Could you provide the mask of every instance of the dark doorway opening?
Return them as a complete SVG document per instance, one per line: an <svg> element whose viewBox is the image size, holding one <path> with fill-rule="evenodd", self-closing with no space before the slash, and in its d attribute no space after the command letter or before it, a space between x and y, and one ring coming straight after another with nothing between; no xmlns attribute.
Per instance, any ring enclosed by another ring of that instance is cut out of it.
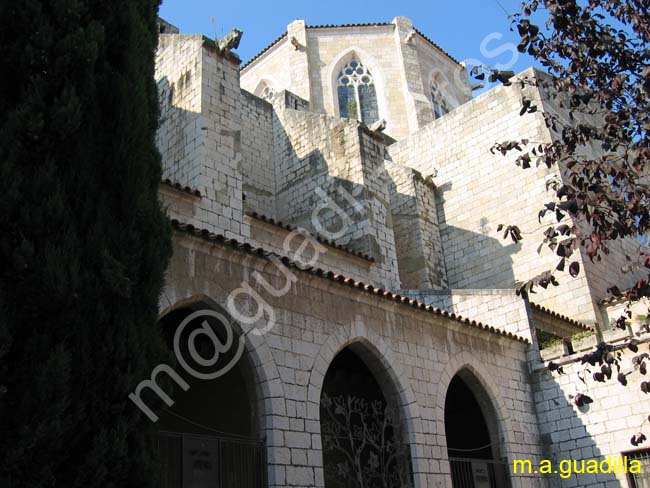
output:
<svg viewBox="0 0 650 488"><path fill-rule="evenodd" d="M164 405L157 426L159 430L159 450L162 467L161 488L224 488L234 486L245 488L262 488L265 484L266 466L264 456L264 442L258 437L258 418L256 410L256 393L252 367L247 357L238 355L239 337L223 310L214 315L201 314L185 324L178 338L179 351L189 368L202 374L211 376L217 371L225 373L215 378L198 378L175 357L175 370L190 388L186 390L170 381L173 403L170 407ZM164 338L174 357L174 338L181 325L192 314L198 311L215 309L202 302L168 312L160 321ZM195 358L211 359L217 356L217 348L229 342L229 333L231 346L218 354L218 360L210 366L196 362ZM201 332L207 326L214 333L213 337Z"/></svg>
<svg viewBox="0 0 650 488"><path fill-rule="evenodd" d="M500 438L496 415L485 392L475 378L466 372L466 380L460 375L454 376L449 386L445 400L445 427L448 453L452 477L453 488L501 488L510 486L507 464L500 459Z"/></svg>
<svg viewBox="0 0 650 488"><path fill-rule="evenodd" d="M490 435L484 415L478 402L471 390L459 376L455 376L451 381L445 401L445 422L447 445L449 457L462 457L480 459L493 459Z"/></svg>
<svg viewBox="0 0 650 488"><path fill-rule="evenodd" d="M397 395L387 374L375 376L367 364L372 364L373 369L381 368L381 362L372 360L372 354L361 345L357 344L342 350L333 360L325 376L322 389L320 409L325 487L330 488L348 488L371 487L384 488L395 487L404 488L412 486L412 474L410 468L410 453L397 403Z"/></svg>

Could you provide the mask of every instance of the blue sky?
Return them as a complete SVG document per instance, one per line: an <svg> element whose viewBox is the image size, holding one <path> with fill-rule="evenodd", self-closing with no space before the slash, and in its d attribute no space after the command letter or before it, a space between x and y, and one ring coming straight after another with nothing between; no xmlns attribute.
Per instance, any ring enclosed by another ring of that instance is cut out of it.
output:
<svg viewBox="0 0 650 488"><path fill-rule="evenodd" d="M245 62L286 30L286 25L296 19L305 19L308 25L372 22L389 22L396 16L401 15L411 18L418 29L461 61L466 60L473 66L477 60L492 66L511 69L518 72L535 63L532 59L516 52L517 34L509 31L510 23L504 9L511 13L516 12L522 0L431 0L427 1L395 0L356 1L344 0L306 1L251 1L163 0L160 10L160 16L180 28L182 33L203 34L211 37L222 36L235 26L245 32L237 52Z"/></svg>

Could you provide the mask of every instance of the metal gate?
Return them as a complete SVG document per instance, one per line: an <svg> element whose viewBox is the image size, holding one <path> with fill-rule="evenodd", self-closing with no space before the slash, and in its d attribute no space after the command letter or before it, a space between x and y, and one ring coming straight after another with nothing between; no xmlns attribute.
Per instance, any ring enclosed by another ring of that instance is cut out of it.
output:
<svg viewBox="0 0 650 488"><path fill-rule="evenodd" d="M510 488L510 478L507 464L502 462L486 459L453 458L449 458L450 463L453 488Z"/></svg>
<svg viewBox="0 0 650 488"><path fill-rule="evenodd" d="M264 442L258 440L241 438L225 437L169 432L159 432L159 450L162 467L161 480L161 488L266 488L266 468Z"/></svg>

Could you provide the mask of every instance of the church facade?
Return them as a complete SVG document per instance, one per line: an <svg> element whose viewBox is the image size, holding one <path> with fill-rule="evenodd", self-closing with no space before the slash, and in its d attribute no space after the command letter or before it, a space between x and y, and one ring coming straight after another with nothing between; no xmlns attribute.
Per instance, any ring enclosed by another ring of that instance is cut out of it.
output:
<svg viewBox="0 0 650 488"><path fill-rule="evenodd" d="M538 467L545 458L557 465L564 459L600 459L633 451L629 442L646 414L640 391L614 383L577 385L573 373L581 370L580 355L603 337L624 347L633 330L615 331L608 325L618 304L607 299L607 288L632 284L620 268L634 243L624 242L597 266L579 251L580 276L539 292L531 302L515 294L515 284L557 264L557 255L536 252L543 230L535 216L549 198L546 183L563 175L555 169L520 170L511 158L489 151L496 141L520 139L549 142L554 137L544 123L543 111L560 111L536 86L498 86L474 99L465 67L413 26L411 20L399 16L389 23L313 27L300 20L244 66L234 52L203 36L181 34L168 24L161 28L156 71L162 116L157 138L165 179L159 190L174 228L174 252L161 302L161 322L176 357L174 394L167 392L163 411L146 413L160 426L165 486L318 487L368 486L465 487L628 486L632 475L624 473L577 473L569 477L512 469L516 460ZM528 236L518 245L505 241L497 230L499 224L517 223ZM521 98L540 99L540 112L520 117ZM585 408L574 400L588 389L595 402ZM548 370L550 358L568 373L560 377ZM556 337L557 347L540 348L542 337ZM518 77L546 76L530 68ZM629 455L645 459L642 450Z"/></svg>

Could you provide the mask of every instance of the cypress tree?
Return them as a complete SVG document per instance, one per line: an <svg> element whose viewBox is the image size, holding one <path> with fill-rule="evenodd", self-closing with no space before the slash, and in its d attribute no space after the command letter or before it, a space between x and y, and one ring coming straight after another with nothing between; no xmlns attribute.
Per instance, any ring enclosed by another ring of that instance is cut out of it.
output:
<svg viewBox="0 0 650 488"><path fill-rule="evenodd" d="M153 76L158 1L27 0L0 3L0 234L0 487L155 487L156 471L151 424L126 397L138 382L146 378L166 353L157 328L157 306L171 249L169 227L157 196L162 164L153 141L158 120L156 87Z"/></svg>

